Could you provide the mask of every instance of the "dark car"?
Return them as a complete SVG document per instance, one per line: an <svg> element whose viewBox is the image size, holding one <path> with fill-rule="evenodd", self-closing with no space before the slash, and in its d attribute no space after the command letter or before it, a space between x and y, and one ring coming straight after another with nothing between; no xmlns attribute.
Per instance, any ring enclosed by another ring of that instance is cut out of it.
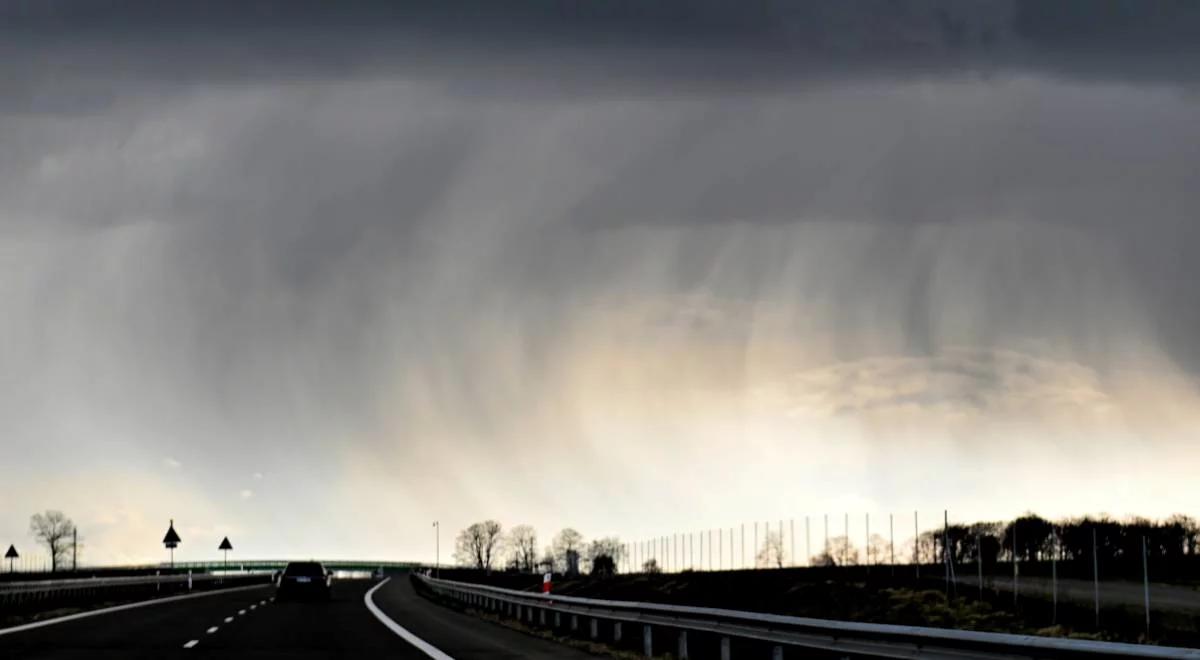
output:
<svg viewBox="0 0 1200 660"><path fill-rule="evenodd" d="M330 599L332 588L332 572L327 570L320 562L308 561L304 562L290 562L279 577L275 600L310 598L323 599Z"/></svg>

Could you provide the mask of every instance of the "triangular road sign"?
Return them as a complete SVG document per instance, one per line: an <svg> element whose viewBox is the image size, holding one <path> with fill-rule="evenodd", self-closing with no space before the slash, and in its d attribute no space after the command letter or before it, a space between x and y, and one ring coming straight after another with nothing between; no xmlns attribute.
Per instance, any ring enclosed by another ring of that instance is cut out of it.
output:
<svg viewBox="0 0 1200 660"><path fill-rule="evenodd" d="M174 548L182 541L173 527L173 518L170 522L169 528L166 533L163 539L164 546L168 548Z"/></svg>
<svg viewBox="0 0 1200 660"><path fill-rule="evenodd" d="M20 557L17 551L13 545L10 545L6 553L5 554L5 558L14 559Z"/></svg>
<svg viewBox="0 0 1200 660"><path fill-rule="evenodd" d="M222 550L232 550L233 548L228 538L229 537L225 537L217 549Z"/></svg>

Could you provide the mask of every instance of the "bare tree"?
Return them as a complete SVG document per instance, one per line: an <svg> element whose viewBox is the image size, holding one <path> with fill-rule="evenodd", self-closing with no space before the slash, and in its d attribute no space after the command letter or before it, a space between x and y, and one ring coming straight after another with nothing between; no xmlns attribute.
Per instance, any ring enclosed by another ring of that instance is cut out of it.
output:
<svg viewBox="0 0 1200 660"><path fill-rule="evenodd" d="M582 534L571 528L565 528L558 533L553 540L552 546L556 569L561 573L567 574L578 571L578 562L584 547L584 542Z"/></svg>
<svg viewBox="0 0 1200 660"><path fill-rule="evenodd" d="M75 524L60 511L47 509L46 513L33 514L30 519L30 532L38 541L46 546L49 552L51 560L51 570L55 572L71 550L71 539L75 532Z"/></svg>
<svg viewBox="0 0 1200 660"><path fill-rule="evenodd" d="M511 559L519 571L530 573L534 570L537 560L537 538L535 529L527 525L518 525L510 530L506 546L511 554Z"/></svg>
<svg viewBox="0 0 1200 660"><path fill-rule="evenodd" d="M784 543L782 537L778 532L768 531L764 540L763 545L756 558L756 566L762 568L767 568L771 567L782 568L785 561L785 554Z"/></svg>
<svg viewBox="0 0 1200 660"><path fill-rule="evenodd" d="M498 521L488 520L473 524L459 533L456 540L455 556L459 563L482 570L490 571L494 561L500 553L500 549L502 545L502 526Z"/></svg>
<svg viewBox="0 0 1200 660"><path fill-rule="evenodd" d="M614 574L624 556L624 548L618 537L605 537L594 540L588 545L586 558L591 564L591 572L596 572L599 561L603 567L603 573Z"/></svg>
<svg viewBox="0 0 1200 660"><path fill-rule="evenodd" d="M853 544L848 537L843 535L829 538L829 555L834 564L843 566L856 565L859 563L859 551Z"/></svg>

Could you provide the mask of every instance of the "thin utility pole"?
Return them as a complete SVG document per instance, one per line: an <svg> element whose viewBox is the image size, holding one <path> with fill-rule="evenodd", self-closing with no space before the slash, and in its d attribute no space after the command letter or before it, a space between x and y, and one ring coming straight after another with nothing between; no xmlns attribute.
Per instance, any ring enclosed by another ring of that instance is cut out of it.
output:
<svg viewBox="0 0 1200 660"><path fill-rule="evenodd" d="M889 513L889 541L890 559L889 563L892 567L892 575L894 575L895 556L894 537L894 514Z"/></svg>
<svg viewBox="0 0 1200 660"><path fill-rule="evenodd" d="M795 550L795 528L794 519L789 519L790 535L790 546L791 562L792 566L797 566Z"/></svg>
<svg viewBox="0 0 1200 660"><path fill-rule="evenodd" d="M1092 530L1093 541L1092 545L1093 567L1094 601L1094 605L1095 625L1097 629L1099 628L1100 614L1100 608L1098 580L1098 563L1097 540L1097 532L1094 526Z"/></svg>
<svg viewBox="0 0 1200 660"><path fill-rule="evenodd" d="M843 565L846 565L848 561L848 552L850 544L850 539L848 529L848 524L849 516L847 511L844 515L844 535L845 541L843 547Z"/></svg>
<svg viewBox="0 0 1200 660"><path fill-rule="evenodd" d="M914 556L913 554L917 580L919 581L920 577L920 573L919 534L918 511L914 510Z"/></svg>
<svg viewBox="0 0 1200 660"><path fill-rule="evenodd" d="M812 556L811 551L811 540L810 533L809 516L805 515L805 530L806 566L811 566L811 560Z"/></svg>

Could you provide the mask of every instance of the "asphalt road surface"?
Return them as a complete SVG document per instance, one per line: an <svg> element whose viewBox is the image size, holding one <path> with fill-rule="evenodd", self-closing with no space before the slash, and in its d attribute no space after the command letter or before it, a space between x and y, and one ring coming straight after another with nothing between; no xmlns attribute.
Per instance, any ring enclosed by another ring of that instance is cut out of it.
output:
<svg viewBox="0 0 1200 660"><path fill-rule="evenodd" d="M593 656L438 606L416 595L406 574L392 578L372 593L371 600L391 625L377 618L363 598L379 582L366 580L337 582L331 601L273 602L273 587L261 586L88 616L36 628L6 633L0 629L0 659L122 658L431 658L466 660L504 658L589 658ZM430 656L420 645L442 652L442 656ZM397 627L413 640L408 642Z"/></svg>

